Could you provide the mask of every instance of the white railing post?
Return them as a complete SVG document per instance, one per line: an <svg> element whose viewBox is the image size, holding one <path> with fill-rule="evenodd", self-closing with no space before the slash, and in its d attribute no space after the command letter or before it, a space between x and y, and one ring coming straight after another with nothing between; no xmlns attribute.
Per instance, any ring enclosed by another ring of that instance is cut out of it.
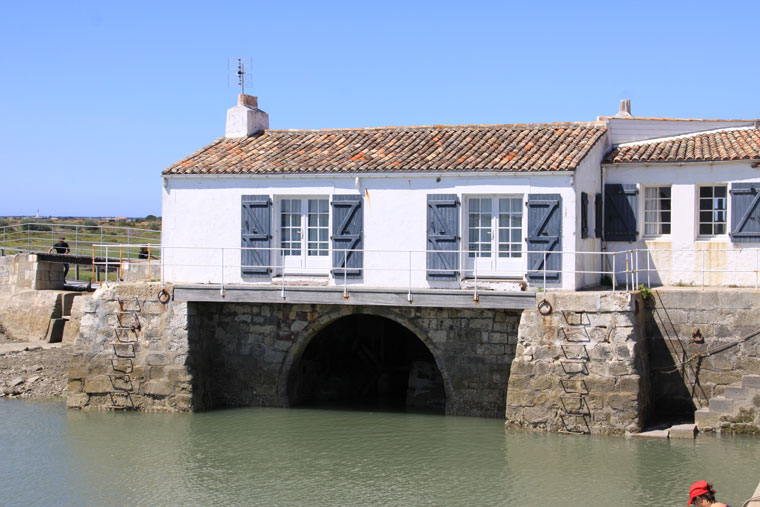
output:
<svg viewBox="0 0 760 507"><path fill-rule="evenodd" d="M651 253L648 248L647 251L647 287L651 289L651 281L650 277L651 269Z"/></svg>
<svg viewBox="0 0 760 507"><path fill-rule="evenodd" d="M612 255L612 288L613 294L616 290L616 253L618 252L613 252Z"/></svg>
<svg viewBox="0 0 760 507"><path fill-rule="evenodd" d="M543 291L546 292L546 277L547 257L546 250L544 250L543 253Z"/></svg>
<svg viewBox="0 0 760 507"><path fill-rule="evenodd" d="M27 252L31 252L31 248L30 225L32 224L28 223L27 224L27 239L28 247Z"/></svg>
<svg viewBox="0 0 760 507"><path fill-rule="evenodd" d="M408 294L407 298L409 303L413 302L412 287L412 253L411 249L408 253Z"/></svg>
<svg viewBox="0 0 760 507"><path fill-rule="evenodd" d="M344 251L344 293L343 295L344 299L348 299L347 284L347 257L348 251L346 248Z"/></svg>
<svg viewBox="0 0 760 507"><path fill-rule="evenodd" d="M756 257L755 281L755 290L759 289L758 288L758 272L760 269L760 249L755 249Z"/></svg>
<svg viewBox="0 0 760 507"><path fill-rule="evenodd" d="M221 273L220 296L225 297L224 278L225 265L224 260L224 247L220 248L221 254Z"/></svg>
<svg viewBox="0 0 760 507"><path fill-rule="evenodd" d="M285 275L286 277L284 266L284 256L281 256L281 265L280 269L281 275L281 296L284 300L286 297L286 286Z"/></svg>
<svg viewBox="0 0 760 507"><path fill-rule="evenodd" d="M160 262L160 276L162 285L165 284L165 247L161 244L159 248L160 254L161 255Z"/></svg>
<svg viewBox="0 0 760 507"><path fill-rule="evenodd" d="M701 250L701 264L702 278L702 282L701 287L704 288L705 284L705 255L704 257L705 250Z"/></svg>

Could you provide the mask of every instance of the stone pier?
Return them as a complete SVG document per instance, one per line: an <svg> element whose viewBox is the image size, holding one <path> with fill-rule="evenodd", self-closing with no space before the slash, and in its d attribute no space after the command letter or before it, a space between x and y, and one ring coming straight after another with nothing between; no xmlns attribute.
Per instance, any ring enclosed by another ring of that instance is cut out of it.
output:
<svg viewBox="0 0 760 507"><path fill-rule="evenodd" d="M516 357L512 364L507 401L506 426L543 431L559 431L573 433L604 433L609 434L640 431L650 411L651 401L646 344L643 328L644 308L639 296L634 294L593 292L586 293L552 292L537 298L537 309L524 311L521 319Z"/></svg>

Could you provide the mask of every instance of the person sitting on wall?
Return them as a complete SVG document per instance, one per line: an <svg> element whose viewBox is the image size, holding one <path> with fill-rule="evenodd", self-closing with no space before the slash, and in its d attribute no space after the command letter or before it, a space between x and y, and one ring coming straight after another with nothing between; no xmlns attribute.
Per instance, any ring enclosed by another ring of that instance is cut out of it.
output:
<svg viewBox="0 0 760 507"><path fill-rule="evenodd" d="M693 505L696 507L731 507L726 504L715 500L715 494L716 492L708 482L700 479L691 485L689 494L690 498L687 506Z"/></svg>
<svg viewBox="0 0 760 507"><path fill-rule="evenodd" d="M65 237L61 236L59 239L59 241L49 248L48 253L52 253L54 248L58 254L70 254L70 248L68 244L65 240ZM64 262L64 282L69 270L69 264Z"/></svg>
<svg viewBox="0 0 760 507"><path fill-rule="evenodd" d="M139 252L138 255L138 259L157 259L157 257L150 254L148 247L141 247Z"/></svg>

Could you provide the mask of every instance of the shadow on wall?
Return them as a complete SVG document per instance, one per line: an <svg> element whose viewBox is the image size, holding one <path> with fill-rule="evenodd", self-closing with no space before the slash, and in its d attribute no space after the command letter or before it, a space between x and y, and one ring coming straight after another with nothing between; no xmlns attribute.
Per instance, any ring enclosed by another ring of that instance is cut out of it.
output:
<svg viewBox="0 0 760 507"><path fill-rule="evenodd" d="M699 384L698 372L692 363L682 363L688 356L687 350L679 335L679 331L670 314L671 310L666 307L659 293L655 292L651 296L655 299L649 303L646 330L649 346L653 399L653 422L682 421L693 421L694 413L697 408L695 401L707 402L708 396Z"/></svg>
<svg viewBox="0 0 760 507"><path fill-rule="evenodd" d="M428 410L443 413L445 406L444 382L432 355L425 345L407 328L389 319L372 315L351 315L339 319L326 327L313 338L298 361L292 366L288 386L288 398L291 405L315 405L388 410Z"/></svg>
<svg viewBox="0 0 760 507"><path fill-rule="evenodd" d="M269 305L226 303L189 303L188 310L189 369L193 378L193 408L197 410L242 406L327 406L335 408L386 410L421 410L444 414L446 399L443 378L430 351L414 333L390 319L374 315L354 314L342 317L328 325L314 336L289 368L284 363L298 333L292 327L303 325L303 320L293 319L286 308ZM280 394L281 375L289 374L287 381L287 399Z"/></svg>

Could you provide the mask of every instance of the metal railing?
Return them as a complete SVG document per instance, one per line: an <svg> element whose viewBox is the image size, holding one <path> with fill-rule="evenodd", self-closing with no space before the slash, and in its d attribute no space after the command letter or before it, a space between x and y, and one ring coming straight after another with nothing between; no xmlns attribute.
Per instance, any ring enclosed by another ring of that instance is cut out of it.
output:
<svg viewBox="0 0 760 507"><path fill-rule="evenodd" d="M513 267L484 270L478 264L488 257L474 258L471 251L334 249L325 257L331 266L315 268L303 263L298 266L286 265L280 248L205 247L160 247L160 251L150 256L160 258L160 280L165 283L169 269L171 282L191 282L202 278L209 283L219 283L222 294L232 279L236 283L268 281L280 284L283 297L286 292L288 279L295 283L310 276L329 277L332 284L342 286L346 296L351 285L406 287L411 302L414 290L436 288L460 288L472 291L475 300L482 289L495 283L525 281L540 290L569 287L583 288L602 285L615 292L666 285L701 287L715 286L760 288L760 248L722 249L634 249L612 252L564 251L551 252L522 250ZM450 274L453 268L433 269L427 266L428 254L455 255L458 261L455 277L448 281L434 281L435 275ZM103 249L106 258L118 257L120 262L136 258L135 249L142 245L95 244L92 250ZM349 269L331 267L336 259L346 266L352 255L362 255L362 277L355 279L349 275ZM267 253L271 262L266 265L244 265L241 261L243 251ZM267 276L241 275L243 268L262 268L268 271ZM563 269L547 269L547 260L559 255ZM526 268L528 258L534 262L535 269Z"/></svg>
<svg viewBox="0 0 760 507"><path fill-rule="evenodd" d="M105 255L105 249L100 245L94 250L92 245L121 244L129 246L136 245L149 245L155 248L161 243L161 230L148 229L120 226L112 226L69 224L42 222L26 222L19 224L9 225L0 227L0 256L30 253L46 253L63 237L69 246L69 254L87 257L96 254L101 257ZM88 268L84 267L85 273L80 273L81 266L77 264L70 275L76 280L88 280ZM89 279L93 281L99 280L99 273L94 269L89 275ZM138 253L134 251L132 255L137 258Z"/></svg>
<svg viewBox="0 0 760 507"><path fill-rule="evenodd" d="M573 266L572 276L593 275L598 281L605 277L610 278L612 291L621 290L619 267L625 266L625 290L633 289L634 278L628 269L631 265L626 258L627 252L537 251L524 250L516 257L518 266L485 271L475 262L469 262L471 251L332 249L327 257L327 261L342 260L342 266L314 268L303 263L299 266L286 265L280 248L206 247L174 247L160 246L160 282L210 283L219 284L222 295L233 278L235 283L258 282L266 280L279 284L283 298L287 291L288 279L295 283L309 277L328 277L334 285L342 287L346 297L350 287L358 284L376 287L406 287L408 300L412 301L415 290L435 288L458 288L471 291L476 301L482 288L501 282L517 283L529 279L530 283L541 290L562 286L563 271L559 269L546 269L547 261L553 256L562 256L562 265ZM452 269L432 269L427 266L428 254L437 254L456 255L460 262L455 279L447 281L431 280L435 275L450 274ZM107 271L117 269L112 259L123 258L125 249L135 249L136 245L103 244L94 246L105 250L105 260L97 261L93 258L93 266L100 266ZM267 252L274 261L269 264L246 265L241 262L243 251L262 253ZM362 278L356 279L349 274L352 268L344 269L351 256L362 254ZM586 263L599 268L577 268L576 260L580 257L590 257L593 261ZM530 254L532 261L541 260L537 269L527 270L523 264ZM263 275L240 275L245 268L254 268L268 271ZM382 283L366 283L367 274L382 274ZM389 286L388 280L396 280ZM167 280L167 269L171 273Z"/></svg>
<svg viewBox="0 0 760 507"><path fill-rule="evenodd" d="M161 231L157 230L129 227L27 222L21 224L9 225L0 227L0 254L47 252L62 236L69 245L71 255L79 255L90 256L92 244L118 244L133 245L148 244L155 245L161 243ZM103 255L102 250L98 255Z"/></svg>

